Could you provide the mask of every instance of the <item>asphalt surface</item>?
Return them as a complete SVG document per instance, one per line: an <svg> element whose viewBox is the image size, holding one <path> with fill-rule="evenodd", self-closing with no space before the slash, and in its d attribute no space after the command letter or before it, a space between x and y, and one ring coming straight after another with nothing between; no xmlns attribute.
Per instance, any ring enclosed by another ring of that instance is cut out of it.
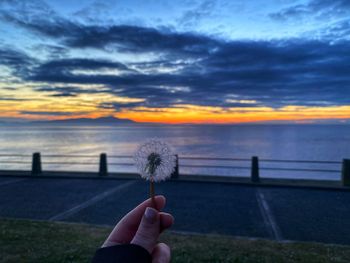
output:
<svg viewBox="0 0 350 263"><path fill-rule="evenodd" d="M210 233L281 240L315 241L329 243L350 244L350 191L337 191L306 188L266 187L218 183L199 183L179 181L170 181L156 185L156 193L167 196L167 203L165 211L172 213L176 220L172 230L196 233ZM85 179L29 178L18 178L0 177L0 217L23 218L57 221L77 222L104 225L113 225L125 214L148 196L148 184L140 180L107 180Z"/></svg>

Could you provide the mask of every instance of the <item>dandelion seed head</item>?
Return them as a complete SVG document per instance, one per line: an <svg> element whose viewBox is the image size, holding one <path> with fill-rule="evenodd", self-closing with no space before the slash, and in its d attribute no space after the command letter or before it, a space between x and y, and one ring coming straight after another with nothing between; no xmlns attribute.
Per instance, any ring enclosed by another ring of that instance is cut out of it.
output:
<svg viewBox="0 0 350 263"><path fill-rule="evenodd" d="M170 146L166 143L158 139L150 139L143 144L139 146L134 155L134 159L136 167L140 174L142 178L156 182L165 180L170 177L174 170L176 162L176 159Z"/></svg>

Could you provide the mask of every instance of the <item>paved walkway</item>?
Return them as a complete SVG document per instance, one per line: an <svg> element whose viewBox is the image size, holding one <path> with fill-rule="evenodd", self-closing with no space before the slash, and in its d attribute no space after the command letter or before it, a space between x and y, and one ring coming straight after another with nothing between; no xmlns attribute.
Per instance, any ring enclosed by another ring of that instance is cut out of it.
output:
<svg viewBox="0 0 350 263"><path fill-rule="evenodd" d="M166 211L172 212L176 220L173 230L203 233L213 233L239 236L258 237L280 240L293 240L314 241L330 243L350 244L350 191L332 191L313 189L273 187L259 187L218 183L199 183L175 181L170 181L156 185L156 192L167 197ZM94 224L113 225L128 211L148 196L148 185L140 180L112 180L78 179L18 178L0 177L0 217L25 218L58 221L81 222Z"/></svg>

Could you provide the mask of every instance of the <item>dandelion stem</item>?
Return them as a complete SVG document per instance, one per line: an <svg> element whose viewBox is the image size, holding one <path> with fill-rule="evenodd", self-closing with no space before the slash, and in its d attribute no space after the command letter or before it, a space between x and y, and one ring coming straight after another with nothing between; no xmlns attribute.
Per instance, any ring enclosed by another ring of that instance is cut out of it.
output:
<svg viewBox="0 0 350 263"><path fill-rule="evenodd" d="M154 183L153 177L151 177L150 182L150 197L152 201L152 205L156 210L157 208L155 200L155 196Z"/></svg>

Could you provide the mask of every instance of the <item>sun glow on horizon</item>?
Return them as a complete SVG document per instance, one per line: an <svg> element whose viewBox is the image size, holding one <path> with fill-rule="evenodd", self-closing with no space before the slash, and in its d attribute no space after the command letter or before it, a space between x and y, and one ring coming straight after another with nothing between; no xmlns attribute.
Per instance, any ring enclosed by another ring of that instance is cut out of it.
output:
<svg viewBox="0 0 350 263"><path fill-rule="evenodd" d="M304 123L315 122L325 120L343 120L350 119L350 106L318 106L318 107L291 105L278 108L274 108L265 106L256 106L257 101L236 97L229 102L245 105L240 107L201 106L192 104L175 104L168 107L156 107L136 106L140 103L146 102L144 98L121 97L107 92L103 92L104 86L88 85L73 85L72 88L77 87L89 90L98 89L102 92L82 93L71 96L64 96L56 97L54 91L43 92L33 89L33 84L28 83L24 86L12 84L13 89L4 89L0 90L0 118L35 120L57 120L87 118L91 119L108 116L113 116L123 119L128 119L138 122L178 124L188 123L195 124L226 124L266 122L285 122ZM136 105L131 107L123 107L133 103Z"/></svg>
<svg viewBox="0 0 350 263"><path fill-rule="evenodd" d="M186 104L163 108L151 107L141 107L121 108L118 112L116 109L107 107L102 109L100 106L103 101L103 97L100 93L96 99L86 95L78 98L61 98L58 104L54 97L53 99L22 101L0 101L0 118L6 118L34 120L61 120L68 119L89 118L93 119L108 116L112 116L123 119L128 119L138 122L160 123L173 124L182 124L186 123L195 124L230 124L264 122L279 122L288 121L298 123L304 123L315 122L323 120L341 120L350 119L350 106L339 106L311 107L291 105L275 109L270 107L224 107L202 106ZM119 103L134 101L133 99L115 97L115 101ZM139 101L135 98L135 102Z"/></svg>
<svg viewBox="0 0 350 263"><path fill-rule="evenodd" d="M330 119L341 120L350 118L350 106L311 107L299 106L288 106L277 109L266 107L240 107L232 108L210 107L191 105L178 105L178 107L161 109L162 108L137 108L130 110L124 110L116 115L117 117L131 119L138 122L149 122L160 123L179 124L184 123L203 124L207 123L220 124L227 124L259 122L284 121L293 121L297 123L308 121L313 121Z"/></svg>

